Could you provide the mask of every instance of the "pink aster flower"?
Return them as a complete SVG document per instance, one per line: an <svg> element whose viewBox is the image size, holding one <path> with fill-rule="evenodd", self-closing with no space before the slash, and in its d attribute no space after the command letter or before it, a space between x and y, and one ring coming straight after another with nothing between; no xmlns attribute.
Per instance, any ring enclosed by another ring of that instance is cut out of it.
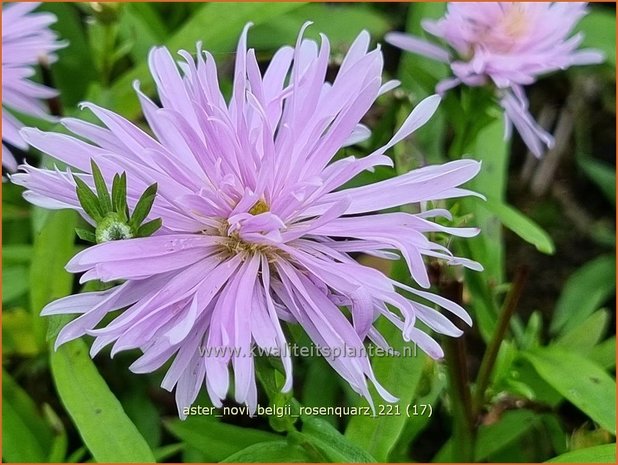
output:
<svg viewBox="0 0 618 465"><path fill-rule="evenodd" d="M229 390L229 368L233 368L235 400L256 409L257 396L252 347L280 354L286 374L285 392L292 386L292 365L282 322L299 323L317 346L344 354L327 360L354 390L371 401L367 383L371 381L386 400L395 400L377 381L362 345L367 338L382 346L387 345L373 324L381 314L402 330L403 336L437 359L444 355L436 340L416 326L419 320L438 333L459 337L461 330L432 306L436 304L471 325L471 319L462 307L428 291L400 284L377 270L356 262L349 254L357 252L388 258L404 257L415 281L424 289L431 285L422 257L432 257L478 269L478 263L454 257L447 248L431 241L426 234L436 232L468 237L478 233L476 228L447 227L430 220L451 215L440 207L415 214L399 212L377 213L398 206L470 195L459 186L477 174L480 164L470 159L425 167L394 178L359 187L341 187L364 170L393 163L385 152L428 121L439 104L438 95L420 102L388 143L362 158L335 156L342 147L369 135L360 122L379 95L397 84L382 81L383 56L380 49L369 50L370 36L364 32L353 42L333 82L325 82L330 52L328 39L322 35L321 44L299 37L296 46L278 49L265 72L261 73L254 50L246 47L247 26L242 33L237 50L232 95L228 104L220 92L214 58L198 44L196 58L181 50L178 66L167 48L154 48L149 55L150 70L158 88L160 108L135 86L152 136L117 114L91 103L82 104L100 119L104 127L70 118L61 122L80 138L34 129L22 129L22 136L33 146L80 171L75 175L92 187L91 159L96 161L108 185L116 173L127 173L130 209L147 186L157 182L158 192L149 218L162 218L162 227L153 236L104 242L78 253L65 267L72 273L84 273L80 280L124 281L110 290L72 295L49 304L42 315L75 314L79 316L62 329L55 346L87 334L95 337L91 356L113 342L111 354L134 348L144 352L130 367L134 373L152 372L173 359L161 386L175 390L179 412L193 402L204 381L213 404L219 406ZM42 207L76 209L93 222L81 208L71 173L25 166L12 180L26 187L25 198ZM109 313L123 309L107 326L99 325Z"/></svg>
<svg viewBox="0 0 618 465"><path fill-rule="evenodd" d="M404 50L419 54L449 64L454 76L440 82L435 90L441 94L447 90L460 84L471 86L495 85L498 90L497 95L504 110L507 124L507 137L510 133L510 128L513 124L529 148L537 156L542 155L545 146L553 146L553 137L536 123L528 111L528 101L522 86L532 84L542 75L576 65L596 64L603 61L603 54L595 50L577 50L583 39L582 33L569 37L575 25L586 13L586 2L463 2L459 3L449 3L444 17L436 21L423 21L423 28L429 33L443 40L448 48L421 39L397 32L387 34L386 41Z"/></svg>
<svg viewBox="0 0 618 465"><path fill-rule="evenodd" d="M19 134L19 130L23 125L8 109L45 119L51 119L40 99L46 99L58 95L55 90L30 80L35 71L34 67L43 59L50 63L56 60L55 51L65 45L57 40L57 36L48 26L56 21L55 15L48 13L31 13L40 3L9 3L2 7L2 139L17 148L24 150L29 147ZM9 170L14 172L17 167L16 159L3 143L2 148L2 164Z"/></svg>

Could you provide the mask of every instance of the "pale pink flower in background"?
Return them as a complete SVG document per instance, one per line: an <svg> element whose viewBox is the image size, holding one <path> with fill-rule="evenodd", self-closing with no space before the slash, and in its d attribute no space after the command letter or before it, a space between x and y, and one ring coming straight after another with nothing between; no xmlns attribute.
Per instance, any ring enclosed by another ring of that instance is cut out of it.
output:
<svg viewBox="0 0 618 465"><path fill-rule="evenodd" d="M435 294L396 282L378 270L358 263L350 254L357 252L393 259L404 256L414 280L424 289L430 286L424 255L479 270L479 264L456 256L426 236L433 231L465 237L477 235L479 229L446 227L430 219L451 217L447 210L435 208L417 214L379 211L412 203L424 203L473 194L459 186L477 175L481 163L466 159L424 168L361 187L341 188L360 173L380 165L393 166L385 152L426 123L438 107L441 98L434 95L419 103L388 143L364 157L334 158L341 148L369 136L360 122L379 95L394 88L397 82L382 82L383 58L380 48L370 50L370 37L365 31L353 42L333 82L325 82L330 53L329 40L322 35L321 44L299 37L296 46L278 49L265 72L261 73L254 50L246 48L247 27L238 44L231 100L227 104L220 91L214 59L198 45L197 58L184 51L178 52L184 60L177 64L167 48L154 48L148 60L161 103L160 108L134 85L153 136L115 113L91 103L83 104L100 119L104 127L69 118L61 122L78 137L26 128L21 133L31 145L76 169L77 176L92 187L91 158L98 164L108 184L117 172L127 174L130 209L146 187L157 182L158 192L149 218L162 218L162 228L152 236L105 242L80 252L66 266L71 273L84 273L81 280L125 281L109 290L72 295L49 304L42 315L77 314L59 333L56 346L87 334L95 337L92 356L113 342L112 353L137 348L144 354L130 366L135 373L152 372L173 359L161 386L171 391L175 387L179 411L192 404L204 382L214 406L219 406L229 390L229 369L233 367L235 399L255 410L258 400L251 346L280 352L286 375L285 390L292 388L292 365L282 322L299 323L318 347L343 350L343 356L326 359L354 390L371 402L368 380L387 401L395 400L376 380L363 344L367 338L384 348L387 344L373 324L382 314L433 358L444 356L436 340L416 326L419 320L438 333L459 337L463 332L432 306L436 304L471 325L471 318L461 306ZM74 208L90 221L77 200L75 182L69 172L22 166L25 172L11 176L14 182L26 187L25 198L45 208ZM100 324L111 311L124 310L105 326Z"/></svg>
<svg viewBox="0 0 618 465"><path fill-rule="evenodd" d="M537 124L528 111L528 101L522 86L531 84L544 74L574 66L601 63L604 58L601 52L594 50L577 50L583 39L581 32L571 36L573 28L586 13L586 2L454 2L448 4L445 16L436 21L424 20L421 25L427 32L444 41L447 47L399 32L393 32L386 35L386 41L404 50L423 55L450 65L453 75L438 84L436 90L440 95L458 85L476 86L495 85L500 104L504 107L508 137L511 125L515 126L532 153L539 157L544 151L544 147L552 147L553 137Z"/></svg>
<svg viewBox="0 0 618 465"><path fill-rule="evenodd" d="M35 74L35 66L42 60L52 63L57 59L54 51L66 45L58 41L56 33L48 28L56 21L56 16L47 12L31 13L40 3L31 3L13 3L3 4L2 13L2 140L23 151L29 147L19 134L19 129L24 126L15 115L11 114L11 110L48 120L52 119L41 100L57 96L57 91L46 86L36 83L29 79ZM12 152L2 143L2 165L13 172L18 166Z"/></svg>

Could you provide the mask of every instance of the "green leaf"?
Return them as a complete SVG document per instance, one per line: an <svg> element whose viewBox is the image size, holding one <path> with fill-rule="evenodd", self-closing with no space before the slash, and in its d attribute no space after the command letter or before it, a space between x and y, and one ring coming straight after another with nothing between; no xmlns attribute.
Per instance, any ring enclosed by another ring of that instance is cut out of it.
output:
<svg viewBox="0 0 618 465"><path fill-rule="evenodd" d="M522 353L528 359L540 376L563 396L601 426L613 434L616 432L616 383L607 372L587 359L575 353L561 349L547 347L549 348L539 348L533 351Z"/></svg>
<svg viewBox="0 0 618 465"><path fill-rule="evenodd" d="M34 336L33 323L34 316L22 308L14 308L10 310L4 310L2 316L2 348L5 357L12 355L17 355L25 357L32 357L36 355L40 352L40 347L38 346Z"/></svg>
<svg viewBox="0 0 618 465"><path fill-rule="evenodd" d="M341 390L339 380L325 359L321 357L314 357L306 361L308 362L307 374L302 389L302 405L309 407L318 407L330 405L336 405ZM333 415L329 415L320 417L336 426L337 418Z"/></svg>
<svg viewBox="0 0 618 465"><path fill-rule="evenodd" d="M541 345L542 325L542 316L538 311L534 311L530 316L526 325L517 341L521 349L527 350Z"/></svg>
<svg viewBox="0 0 618 465"><path fill-rule="evenodd" d="M73 177L77 185L76 190L77 196L81 206L87 214L97 222L103 218L104 214L99 203L99 199L86 183L74 174Z"/></svg>
<svg viewBox="0 0 618 465"><path fill-rule="evenodd" d="M85 241L93 243L96 243L96 236L94 232L93 231L82 228L75 228L75 232L79 238Z"/></svg>
<svg viewBox="0 0 618 465"><path fill-rule="evenodd" d="M615 289L615 257L611 255L604 255L587 263L570 276L565 284L556 306L551 324L550 331L554 334L568 331L580 325L612 295Z"/></svg>
<svg viewBox="0 0 618 465"><path fill-rule="evenodd" d="M565 453L568 449L567 444L567 433L566 433L562 423L562 419L556 414L552 413L548 413L540 415L543 429L544 429L551 443L554 453L559 454Z"/></svg>
<svg viewBox="0 0 618 465"><path fill-rule="evenodd" d="M28 267L24 266L13 266L9 267L3 267L2 272L2 302L3 304L11 301L21 296L27 292L29 287L29 282L28 278L29 274Z"/></svg>
<svg viewBox="0 0 618 465"><path fill-rule="evenodd" d="M63 462L66 456L68 447L68 437L62 421L48 404L43 404L43 411L46 419L51 426L55 436L54 436L50 450L46 461L50 463L56 463Z"/></svg>
<svg viewBox="0 0 618 465"><path fill-rule="evenodd" d="M577 158L578 164L586 175L598 186L608 200L615 206L616 204L616 176L615 167L603 162L594 159L590 157L585 157L581 156Z"/></svg>
<svg viewBox="0 0 618 465"><path fill-rule="evenodd" d="M591 7L590 13L583 18L579 23L576 29L584 33L583 46L599 49L605 53L606 63L612 68L616 68L616 19L615 12L597 7Z"/></svg>
<svg viewBox="0 0 618 465"><path fill-rule="evenodd" d="M313 457L299 445L292 445L283 440L259 443L252 445L226 458L222 463L306 463L315 461Z"/></svg>
<svg viewBox="0 0 618 465"><path fill-rule="evenodd" d="M14 265L29 264L31 261L33 250L31 245L27 244L3 244L2 249L2 265L4 270L7 266Z"/></svg>
<svg viewBox="0 0 618 465"><path fill-rule="evenodd" d="M251 21L256 27L281 15L302 6L303 2L263 3L248 2L244 3L225 3L209 2L200 7L191 17L165 44L171 50L172 54L181 49L193 51L198 40L207 45L207 49L217 57L228 57L235 50L235 46L242 29L247 22ZM116 80L111 88L109 106L122 115L130 119L137 116L141 113L139 102L135 97L132 85L133 81L137 79L141 82L143 91L148 93L154 90L154 83L148 69L148 65L145 60L139 65Z"/></svg>
<svg viewBox="0 0 618 465"><path fill-rule="evenodd" d="M93 179L95 183L95 187L97 192L97 196L99 200L99 207L101 211L103 216L112 211L112 203L111 198L108 191L107 185L100 170L98 166L92 158L91 161L91 167Z"/></svg>
<svg viewBox="0 0 618 465"><path fill-rule="evenodd" d="M476 323L483 338L488 343L495 329L499 308L495 298L495 287L492 286L493 282L489 281L485 278L484 273L480 273L472 270L464 270L465 281L468 289L472 297L470 304L473 314L473 319ZM463 251L462 256L472 257L474 256L467 243L462 241L459 245Z"/></svg>
<svg viewBox="0 0 618 465"><path fill-rule="evenodd" d="M462 212L473 214L469 225L481 228L481 235L454 243L461 251L461 255L477 261L483 265L484 269L483 273L465 270L466 282L472 297L470 304L474 313L474 319L485 341L489 340L495 329L498 311L494 296L496 287L504 282L504 258L505 254L502 225L498 216L487 208L481 200L473 198L460 199ZM483 194L490 198L503 199L505 194L509 153L509 147L503 136L504 128L502 119L497 119L480 131L471 149L471 155L482 163L482 168L477 176L467 184L469 189Z"/></svg>
<svg viewBox="0 0 618 465"><path fill-rule="evenodd" d="M77 221L77 212L68 210L50 212L44 225L39 234L35 237L31 268L30 269L30 305L33 316L33 321L36 339L41 347L46 346L46 333L47 319L39 317L39 313L46 304L58 298L65 296L71 292L73 281L73 275L65 271L64 267L74 253L74 232Z"/></svg>
<svg viewBox="0 0 618 465"><path fill-rule="evenodd" d="M127 215L127 173L123 173L114 175L114 179L112 182L112 203L115 212L122 216L122 218L124 221L128 220Z"/></svg>
<svg viewBox="0 0 618 465"><path fill-rule="evenodd" d="M84 462L84 458L85 458L88 452L88 451L84 446L80 446L67 457L66 460L67 463L79 463Z"/></svg>
<svg viewBox="0 0 618 465"><path fill-rule="evenodd" d="M132 213L130 220L130 224L133 229L137 230L141 224L148 215L151 209L155 199L157 191L157 184L155 183L149 186L148 186L139 199Z"/></svg>
<svg viewBox="0 0 618 465"><path fill-rule="evenodd" d="M143 2L135 3L125 3L120 19L119 24L121 37L128 41L132 41L133 45L130 52L133 59L138 62L146 57L153 44L163 43L167 36L167 29L159 16L150 3Z"/></svg>
<svg viewBox="0 0 618 465"><path fill-rule="evenodd" d="M31 224L31 229L33 234L38 234L42 229L49 217L52 211L36 206L32 206L31 211L32 212L30 224Z"/></svg>
<svg viewBox="0 0 618 465"><path fill-rule="evenodd" d="M467 184L468 188L481 193L492 199L503 199L505 194L508 167L509 149L508 145L504 139L504 124L502 119L498 119L479 132L472 150L473 157L482 162L482 168L476 177ZM499 218L484 207L484 203L474 199L466 199L463 209L466 213L470 211L474 214L472 223L481 229L482 233L476 237L466 241L474 254L472 258L481 261L485 269L483 274L495 286L504 282L504 249L502 233Z"/></svg>
<svg viewBox="0 0 618 465"><path fill-rule="evenodd" d="M485 425L480 427L477 433L476 445L474 458L475 462L486 461L487 457L500 451L510 446L521 436L528 431L535 424L538 419L533 412L525 410L506 411L497 422L491 425ZM453 455L453 450L454 442L451 437L440 449L438 453L433 457L432 462L442 463L450 460Z"/></svg>
<svg viewBox="0 0 618 465"><path fill-rule="evenodd" d="M125 57L130 53L133 48L133 42L128 40L127 41L121 42L114 51L111 55L110 60L114 64ZM144 56L146 55L141 55Z"/></svg>
<svg viewBox="0 0 618 465"><path fill-rule="evenodd" d="M48 319L47 331L46 336L46 341L49 342L54 341L64 326L77 317L76 315L72 314L63 314L55 316Z"/></svg>
<svg viewBox="0 0 618 465"><path fill-rule="evenodd" d="M104 18L105 13L111 12L111 8L105 7L106 3L101 3L102 7L88 8L88 12L91 16L91 21L86 23L90 47L95 65L99 75L99 81L104 87L108 87L110 82L114 66L112 56L116 50L118 34L118 25L114 13L111 14L109 18ZM106 10L105 12L97 10Z"/></svg>
<svg viewBox="0 0 618 465"><path fill-rule="evenodd" d="M586 448L573 451L560 455L549 460L545 463L616 463L616 444L606 444L603 445Z"/></svg>
<svg viewBox="0 0 618 465"><path fill-rule="evenodd" d="M150 385L140 379L132 382L128 389L125 389L120 399L127 415L135 425L150 447L153 449L161 444L161 424L160 413L156 406L146 394Z"/></svg>
<svg viewBox="0 0 618 465"><path fill-rule="evenodd" d="M2 378L2 393L3 397L2 408L2 456L5 462L27 462L36 463L46 462L48 452L51 446L53 435L50 428L42 418L34 402L28 395L13 379L7 372L3 371Z"/></svg>
<svg viewBox="0 0 618 465"><path fill-rule="evenodd" d="M305 416L303 419L303 427L302 431L305 440L309 442L316 448L322 452L327 459L332 462L357 463L373 463L377 461L360 446L354 444L331 425L327 421L317 417Z"/></svg>
<svg viewBox="0 0 618 465"><path fill-rule="evenodd" d="M28 419L21 416L17 413L12 405L7 402L3 407L2 415L3 429L3 441L4 447L2 452L4 461L13 462L24 462L39 463L45 461L46 455L38 441L39 440L28 427Z"/></svg>
<svg viewBox="0 0 618 465"><path fill-rule="evenodd" d="M530 219L514 208L504 203L489 198L483 205L491 212L495 214L505 226L527 242L535 246L541 252L550 255L554 253L555 249L553 242L549 235L535 223Z"/></svg>
<svg viewBox="0 0 618 465"><path fill-rule="evenodd" d="M162 224L162 218L158 218L145 223L140 226L137 232L137 237L148 237L161 228Z"/></svg>
<svg viewBox="0 0 618 465"><path fill-rule="evenodd" d="M2 218L3 222L16 221L20 220L24 220L30 217L30 210L22 206L14 205L8 203L4 203L2 210Z"/></svg>
<svg viewBox="0 0 618 465"><path fill-rule="evenodd" d="M480 132L489 125L495 122L496 118L500 113L496 106L494 93L489 88L481 87L464 87L459 88L459 94L450 91L443 100L442 105L448 116L454 131L454 136L449 148L448 152L451 159L458 159L475 148L476 140ZM504 146L504 141L500 144Z"/></svg>
<svg viewBox="0 0 618 465"><path fill-rule="evenodd" d="M52 372L57 391L62 403L76 426L85 444L97 462L154 462L154 456L143 437L139 433L122 408L121 404L111 392L90 358L86 344L78 339L63 345L56 351L50 353Z"/></svg>
<svg viewBox="0 0 618 465"><path fill-rule="evenodd" d="M475 461L484 461L493 454L512 443L520 437L534 425L539 421L538 415L531 411L527 410L515 410L505 412L496 423L489 425L484 425L479 428L475 451Z"/></svg>
<svg viewBox="0 0 618 465"><path fill-rule="evenodd" d="M363 29L368 31L372 37L379 37L392 28L384 14L368 5L357 4L353 5L337 4L310 3L302 6L296 10L291 11L261 25L254 28L251 32L251 45L259 50L274 50L286 43L294 43L301 27L306 20L314 23L306 30L305 37L320 41L319 33L326 34L333 50L347 47Z"/></svg>
<svg viewBox="0 0 618 465"><path fill-rule="evenodd" d="M540 404L546 405L552 408L556 408L564 399L562 395L540 376L530 361L520 354L525 351L520 351L516 353L516 357L512 364L512 370L511 375L507 381L507 388L512 392L519 392L526 397L534 400ZM513 389L512 382L516 382Z"/></svg>
<svg viewBox="0 0 618 465"><path fill-rule="evenodd" d="M560 335L554 345L564 347L581 354L588 354L595 345L600 342L606 332L610 316L608 310L599 310L593 314L581 324L572 328L571 330Z"/></svg>
<svg viewBox="0 0 618 465"><path fill-rule="evenodd" d="M62 2L52 2L41 4L40 10L53 12L59 20L50 27L59 34L60 39L67 41L69 45L55 52L58 56L58 60L52 64L51 69L53 80L53 87L59 90L62 103L66 110L71 109L83 100L89 85L97 77L90 49L85 32L84 22L75 4Z"/></svg>
<svg viewBox="0 0 618 465"><path fill-rule="evenodd" d="M394 406L400 409L401 415L355 416L351 418L344 434L352 443L361 447L374 457L379 462L385 462L402 432L407 418L404 413L407 406L412 400L420 380L426 356L420 351L413 356L404 355L404 347L408 350L417 350L412 344L404 342L398 329L384 319L379 322L381 332L395 351L399 351L402 356L394 356L374 357L372 363L377 380L392 394L400 399Z"/></svg>
<svg viewBox="0 0 618 465"><path fill-rule="evenodd" d="M185 445L181 454L181 463L203 463L207 461L204 457L204 454L200 451L192 447Z"/></svg>
<svg viewBox="0 0 618 465"><path fill-rule="evenodd" d="M172 457L178 454L184 450L185 446L183 443L173 443L153 449L154 455L158 463L167 461Z"/></svg>
<svg viewBox="0 0 618 465"><path fill-rule="evenodd" d="M113 210L121 216L121 220L124 222L128 221L127 214L127 202L126 198L127 194L127 182L126 173L124 172L121 174L116 174L113 179L112 186L112 198Z"/></svg>
<svg viewBox="0 0 618 465"><path fill-rule="evenodd" d="M434 361L426 356L426 364L423 375L413 399L414 404L419 405L430 405L436 410L441 396L445 389L447 383L446 378L441 371L441 367ZM410 460L409 454L410 454L409 446L421 432L425 430L431 423L432 418L428 415L417 415L407 419L405 427L393 451L389 456L390 461L395 462L406 462Z"/></svg>
<svg viewBox="0 0 618 465"><path fill-rule="evenodd" d="M268 356L259 356L254 358L255 368L257 377L268 397L269 401L269 405L273 410L289 408L294 414L278 415L268 412L262 413L268 418L269 426L276 432L286 432L294 429L294 425L298 419L298 413L299 403L293 397L292 392L281 392L285 382L285 371L282 363L279 358Z"/></svg>
<svg viewBox="0 0 618 465"><path fill-rule="evenodd" d="M269 432L226 424L212 418L195 416L190 416L185 421L177 420L169 420L164 422L164 426L176 437L188 445L204 453L206 461L215 462L220 461L233 454L253 444L278 440L282 437Z"/></svg>
<svg viewBox="0 0 618 465"><path fill-rule="evenodd" d="M607 339L593 348L586 356L592 361L605 369L611 369L616 367L616 337L614 336Z"/></svg>

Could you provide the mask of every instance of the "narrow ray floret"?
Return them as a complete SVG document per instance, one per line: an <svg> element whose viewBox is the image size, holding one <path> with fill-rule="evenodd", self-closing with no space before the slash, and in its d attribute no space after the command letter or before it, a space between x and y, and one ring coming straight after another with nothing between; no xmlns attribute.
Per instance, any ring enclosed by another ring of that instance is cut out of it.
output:
<svg viewBox="0 0 618 465"><path fill-rule="evenodd" d="M15 111L45 119L50 119L48 112L41 100L56 96L58 91L34 82L30 79L35 73L34 67L43 60L50 64L57 59L54 51L66 45L57 40L57 35L48 27L56 21L56 16L46 12L32 12L40 4L35 2L3 4L2 13L2 166L11 171L15 171L18 163L4 141L16 148L24 150L29 147L19 134L19 129L25 126L9 111Z"/></svg>
<svg viewBox="0 0 618 465"><path fill-rule="evenodd" d="M73 295L51 303L43 310L42 315L76 314L58 335L56 346L87 334L95 337L91 351L92 357L111 343L111 353L138 348L144 353L130 367L136 373L153 372L173 358L161 386L175 391L179 411L192 404L204 382L213 404L218 407L229 391L231 367L236 401L257 408L257 394L252 347L279 354L285 373L284 392L292 387L292 365L283 322L300 324L317 347L342 348L342 356L326 359L353 389L371 402L368 383L373 383L384 400L395 400L376 380L362 343L368 339L384 347L385 342L373 323L382 314L433 358L444 355L436 340L416 326L417 319L438 333L459 337L461 330L432 306L436 305L471 324L471 319L462 307L440 296L395 281L379 271L354 261L351 254L357 252L393 259L398 251L405 259L415 282L423 289L431 286L423 256L479 270L478 263L453 256L449 249L428 239L429 232L468 237L478 234L477 228L447 227L431 220L451 217L442 207L414 213L378 212L403 205L467 196L474 193L458 187L478 174L480 163L466 159L424 168L361 187L342 187L359 173L393 161L384 153L427 122L441 101L437 95L422 100L387 144L364 157L335 157L341 148L368 137L369 132L360 122L378 96L396 87L396 81L382 82L383 57L380 48L370 49L370 36L364 31L352 44L332 82L325 81L330 52L328 39L322 35L320 44L303 38L302 30L295 46L277 50L264 73L260 71L254 49L247 49L247 26L241 34L236 56L232 95L227 103L221 94L214 58L198 44L196 57L182 50L178 65L166 48L154 48L148 60L162 106L158 106L134 85L152 136L119 115L91 103L83 103L105 126L70 118L61 122L78 137L26 128L21 133L31 145L72 167L71 171L40 169L25 165L12 181L27 188L24 195L32 203L49 208L73 208L96 228L98 222L83 209L76 195L75 177L94 191L97 165L107 186L126 173L126 199L131 212L147 187L156 183L158 190L147 220L161 219L161 227L151 236L106 241L80 252L66 266L71 273L84 273L80 280L122 281L110 290ZM104 326L104 317L121 308L120 315Z"/></svg>
<svg viewBox="0 0 618 465"><path fill-rule="evenodd" d="M423 20L423 28L430 34L444 41L447 47L420 38L397 32L387 34L386 41L404 50L419 54L449 64L453 75L437 84L437 93L442 93L461 84L471 86L496 85L497 96L504 110L508 128L513 124L531 151L537 156L541 156L545 148L553 145L553 137L535 122L528 110L528 101L522 86L534 83L541 75L573 66L601 63L605 57L599 50L579 49L583 39L583 33L571 35L574 28L586 12L587 2L453 2L448 4L446 14L437 21Z"/></svg>

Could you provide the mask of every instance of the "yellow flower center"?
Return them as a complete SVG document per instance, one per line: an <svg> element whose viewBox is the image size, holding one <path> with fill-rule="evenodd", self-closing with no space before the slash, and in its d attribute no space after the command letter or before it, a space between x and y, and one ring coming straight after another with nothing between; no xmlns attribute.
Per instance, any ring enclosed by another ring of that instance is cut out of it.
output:
<svg viewBox="0 0 618 465"><path fill-rule="evenodd" d="M526 13L525 6L513 3L506 14L504 15L503 26L506 35L514 39L523 36L528 30L530 19Z"/></svg>

